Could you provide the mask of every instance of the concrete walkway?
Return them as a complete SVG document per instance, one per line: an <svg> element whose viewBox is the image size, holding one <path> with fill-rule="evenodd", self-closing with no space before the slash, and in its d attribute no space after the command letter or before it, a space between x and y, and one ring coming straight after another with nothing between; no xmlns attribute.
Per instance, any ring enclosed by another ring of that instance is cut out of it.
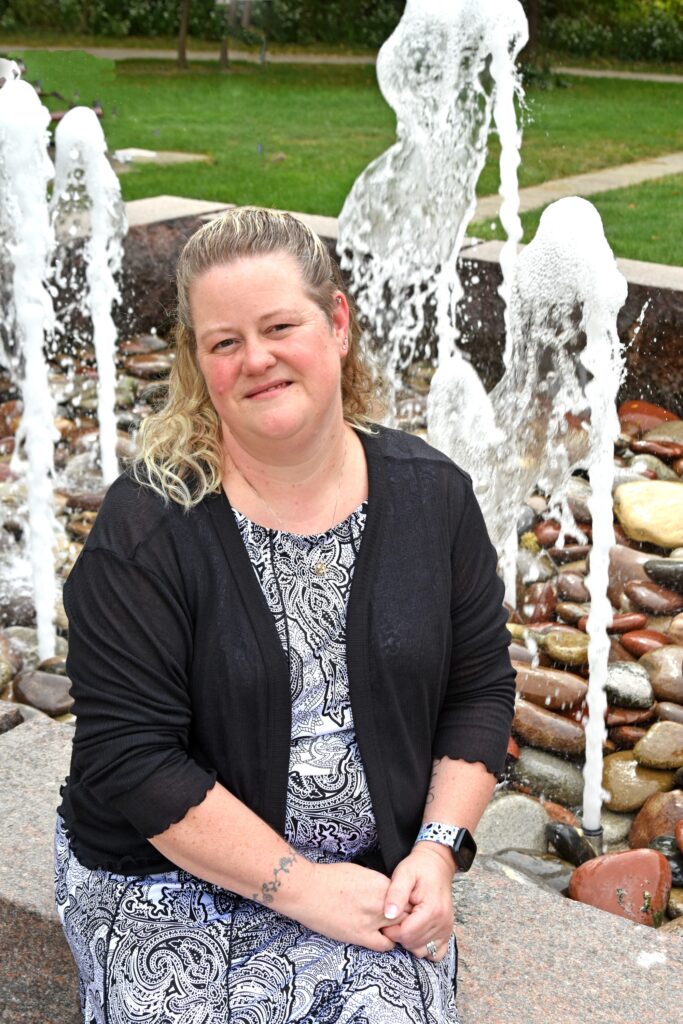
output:
<svg viewBox="0 0 683 1024"><path fill-rule="evenodd" d="M644 160L544 182L538 185L520 189L520 212L539 209L558 199L576 195L583 197L643 183L683 172L683 153L672 153ZM498 214L501 200L499 195L482 197L478 200L473 222L494 219Z"/></svg>
<svg viewBox="0 0 683 1024"><path fill-rule="evenodd" d="M683 75L651 72L620 71L611 69L591 69L572 67L559 66L552 68L552 73L594 78L606 78L665 83L683 84Z"/></svg>

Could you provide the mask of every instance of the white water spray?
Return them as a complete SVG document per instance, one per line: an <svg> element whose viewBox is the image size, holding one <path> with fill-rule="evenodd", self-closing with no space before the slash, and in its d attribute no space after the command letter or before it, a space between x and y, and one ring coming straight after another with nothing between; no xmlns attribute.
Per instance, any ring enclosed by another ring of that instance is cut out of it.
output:
<svg viewBox="0 0 683 1024"><path fill-rule="evenodd" d="M450 356L460 360L464 392L471 383L470 405L479 405L480 383L456 349L455 308L463 293L455 263L476 202L475 187L485 160L492 110L504 145L504 214L507 224L514 220L516 186L511 185L518 160L519 137L516 128L514 97L518 82L513 61L528 37L526 19L518 0L408 0L402 20L378 54L377 75L381 91L397 115L397 142L365 170L356 181L340 213L338 249L342 266L350 271L354 295L367 328L366 342L374 338L385 374L397 392L402 373L418 353L443 362ZM516 155L508 156L511 144Z"/></svg>
<svg viewBox="0 0 683 1024"><path fill-rule="evenodd" d="M29 500L28 544L32 569L40 659L51 657L55 650L54 617L56 590L53 555L56 529L52 489L53 447L58 435L54 427L54 404L49 390L47 368L43 354L44 341L54 331L54 311L46 283L53 240L45 191L54 171L46 151L49 114L28 82L9 80L0 90L0 191L4 199L0 207L0 262L4 264L4 288L9 292L8 313L4 327L4 358L21 388L24 405L12 467L26 475Z"/></svg>
<svg viewBox="0 0 683 1024"><path fill-rule="evenodd" d="M98 370L98 413L102 475L105 484L110 484L118 474L118 461L116 455L115 376L116 330L112 317L112 305L121 300L115 277L122 262L122 241L126 231L126 220L118 179L106 157L106 142L96 114L88 107L76 107L69 111L60 122L55 133L56 149L55 187L52 204L53 214L57 223L63 214L85 203L90 223L90 233L85 247L87 291L86 297L93 323L93 338Z"/></svg>

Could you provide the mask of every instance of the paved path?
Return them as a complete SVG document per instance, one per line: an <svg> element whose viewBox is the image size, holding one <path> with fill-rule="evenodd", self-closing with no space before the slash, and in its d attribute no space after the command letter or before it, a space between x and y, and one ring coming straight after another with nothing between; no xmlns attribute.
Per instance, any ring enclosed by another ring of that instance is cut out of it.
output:
<svg viewBox="0 0 683 1024"><path fill-rule="evenodd" d="M112 60L149 59L177 60L177 50L162 49L50 46L26 46L16 44L5 48L8 53L19 53L37 50L56 52L71 51L76 49L94 56ZM267 52L267 63L294 64L374 65L376 56L344 55L338 54L276 53ZM214 50L188 50L188 61L217 61L219 57L219 46L217 42ZM229 52L230 59L259 64L260 60L259 54L231 48Z"/></svg>
<svg viewBox="0 0 683 1024"><path fill-rule="evenodd" d="M583 197L643 183L683 172L683 153L674 153L563 178L550 180L538 185L520 189L520 213L544 207L551 202L569 196L578 195ZM498 214L501 198L496 195L479 198L473 222L495 218Z"/></svg>
<svg viewBox="0 0 683 1024"><path fill-rule="evenodd" d="M89 54L113 60L140 59L152 59L175 60L178 54L175 50L158 48L104 47L36 46L14 44L4 48L10 53L40 49L54 52L80 49ZM576 67L557 66L551 70L556 73L584 77L622 79L655 82L683 84L683 75L651 72L622 71L607 69L592 69ZM285 64L336 64L373 65L376 60L375 55L360 55L297 53L280 53L267 51L267 62ZM219 47L218 41L212 50L188 50L188 59L192 61L218 61ZM252 63L260 63L260 54L230 47L230 59Z"/></svg>
<svg viewBox="0 0 683 1024"><path fill-rule="evenodd" d="M551 68L554 73L585 77L621 79L654 82L683 84L683 75L651 72L621 71L609 69L591 69L559 66Z"/></svg>

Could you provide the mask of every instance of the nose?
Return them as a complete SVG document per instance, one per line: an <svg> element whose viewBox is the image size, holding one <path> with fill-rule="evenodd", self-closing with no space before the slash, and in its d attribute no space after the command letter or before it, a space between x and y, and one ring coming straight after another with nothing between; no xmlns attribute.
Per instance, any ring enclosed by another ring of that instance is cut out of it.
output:
<svg viewBox="0 0 683 1024"><path fill-rule="evenodd" d="M244 343L242 369L245 374L257 376L262 374L274 365L277 361L275 355L270 351L269 342L261 338L256 337L254 338L247 338Z"/></svg>

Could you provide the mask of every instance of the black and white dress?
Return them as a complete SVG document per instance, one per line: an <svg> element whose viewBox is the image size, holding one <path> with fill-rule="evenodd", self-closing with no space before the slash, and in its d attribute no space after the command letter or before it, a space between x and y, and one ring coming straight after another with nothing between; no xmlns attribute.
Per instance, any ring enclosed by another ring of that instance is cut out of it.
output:
<svg viewBox="0 0 683 1024"><path fill-rule="evenodd" d="M145 876L127 876L82 866L71 851L62 820L58 815L55 836L56 907L79 970L81 1002L85 1024L331 1024L458 1024L453 990L457 956L454 938L442 962L416 958L400 946L384 954L321 936L264 905L239 896L179 869ZM356 741L348 688L345 642L347 601L365 519L364 504L326 534L305 537L264 528L235 511L238 527L274 619L291 674L292 729L285 839L308 859L320 862L344 862L377 847L377 832L364 769Z"/></svg>

